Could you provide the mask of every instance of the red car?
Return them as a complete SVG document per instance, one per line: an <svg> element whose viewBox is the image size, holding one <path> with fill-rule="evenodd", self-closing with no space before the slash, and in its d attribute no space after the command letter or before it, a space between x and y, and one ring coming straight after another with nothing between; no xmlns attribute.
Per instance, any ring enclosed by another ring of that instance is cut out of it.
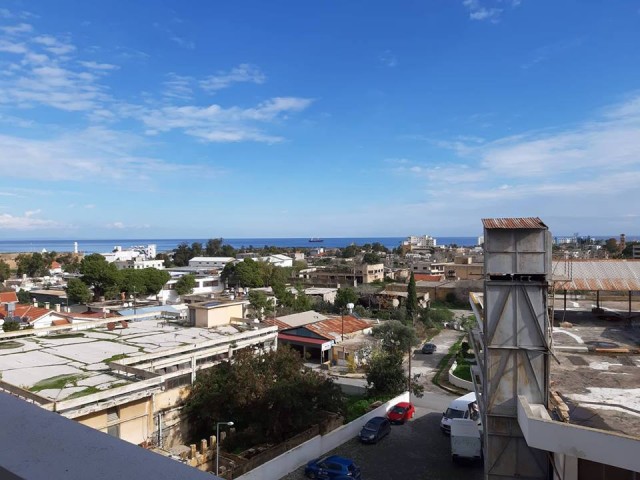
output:
<svg viewBox="0 0 640 480"><path fill-rule="evenodd" d="M415 413L415 409L414 405L408 402L400 402L393 407L388 411L387 416L388 420L392 423L404 423L413 417Z"/></svg>

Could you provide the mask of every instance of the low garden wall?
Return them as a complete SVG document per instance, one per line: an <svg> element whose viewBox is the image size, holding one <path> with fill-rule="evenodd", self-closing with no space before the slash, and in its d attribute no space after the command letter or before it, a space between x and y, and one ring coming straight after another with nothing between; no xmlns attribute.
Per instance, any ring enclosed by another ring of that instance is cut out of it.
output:
<svg viewBox="0 0 640 480"><path fill-rule="evenodd" d="M261 465L237 478L237 480L250 480L277 479L284 476L310 461L323 455L356 436L364 424L371 418L377 416L384 416L390 408L398 402L409 401L409 393L405 392L364 415L324 435L318 435L292 449L285 452L272 460Z"/></svg>
<svg viewBox="0 0 640 480"><path fill-rule="evenodd" d="M470 391L474 391L473 382L462 379L458 377L453 374L457 366L457 362L455 360L449 370L448 375L449 383L460 388Z"/></svg>

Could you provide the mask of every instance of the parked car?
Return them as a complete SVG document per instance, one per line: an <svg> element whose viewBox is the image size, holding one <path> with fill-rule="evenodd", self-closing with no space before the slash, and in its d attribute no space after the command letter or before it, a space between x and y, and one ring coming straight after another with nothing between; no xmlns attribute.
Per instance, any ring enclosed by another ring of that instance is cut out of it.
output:
<svg viewBox="0 0 640 480"><path fill-rule="evenodd" d="M388 411L387 416L388 420L392 423L404 423L413 417L415 413L415 409L414 405L408 402L400 402L394 406Z"/></svg>
<svg viewBox="0 0 640 480"><path fill-rule="evenodd" d="M434 353L437 349L437 347L435 344L431 343L426 343L422 346L421 351L424 354L430 354Z"/></svg>
<svg viewBox="0 0 640 480"><path fill-rule="evenodd" d="M364 425L359 434L359 439L364 443L376 443L385 436L389 434L391 429L389 420L384 417L373 417Z"/></svg>
<svg viewBox="0 0 640 480"><path fill-rule="evenodd" d="M310 461L305 468L305 474L308 478L315 479L357 480L361 480L361 475L360 468L350 459L336 455L332 455L324 458L320 458Z"/></svg>

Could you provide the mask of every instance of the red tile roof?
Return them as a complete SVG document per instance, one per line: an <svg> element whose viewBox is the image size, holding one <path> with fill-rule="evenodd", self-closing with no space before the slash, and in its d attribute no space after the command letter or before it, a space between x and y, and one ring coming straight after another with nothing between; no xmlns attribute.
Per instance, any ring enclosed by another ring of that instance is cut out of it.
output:
<svg viewBox="0 0 640 480"><path fill-rule="evenodd" d="M52 326L60 326L67 325L71 324L70 320L66 319L61 319L59 320L53 320L52 322Z"/></svg>
<svg viewBox="0 0 640 480"><path fill-rule="evenodd" d="M420 274L419 272L418 274L414 274L414 279L417 281L440 281L444 279L444 275Z"/></svg>
<svg viewBox="0 0 640 480"><path fill-rule="evenodd" d="M30 323L34 322L40 318L52 312L52 311L45 308L41 308L30 305L17 304L14 312L14 316L17 316ZM0 311L0 318L5 318L6 312L4 311Z"/></svg>
<svg viewBox="0 0 640 480"><path fill-rule="evenodd" d="M50 264L50 269L56 269L61 268L61 264L55 261L52 261L51 266Z"/></svg>
<svg viewBox="0 0 640 480"><path fill-rule="evenodd" d="M11 303L18 302L18 300L16 292L0 292L0 303Z"/></svg>

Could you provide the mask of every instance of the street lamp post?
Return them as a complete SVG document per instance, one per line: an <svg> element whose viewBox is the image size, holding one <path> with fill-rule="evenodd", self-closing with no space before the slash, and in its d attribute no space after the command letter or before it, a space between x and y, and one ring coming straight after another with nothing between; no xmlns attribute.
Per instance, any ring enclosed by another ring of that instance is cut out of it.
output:
<svg viewBox="0 0 640 480"><path fill-rule="evenodd" d="M229 422L217 422L216 425L216 475L218 475L219 471L219 444L220 446L219 437L219 427L220 425L224 425L233 426L235 422L231 421L227 421Z"/></svg>
<svg viewBox="0 0 640 480"><path fill-rule="evenodd" d="M344 307L342 310L342 318L341 337L341 341L344 341ZM350 315L353 311L354 305L353 303L347 303L346 306L346 308L349 312Z"/></svg>

